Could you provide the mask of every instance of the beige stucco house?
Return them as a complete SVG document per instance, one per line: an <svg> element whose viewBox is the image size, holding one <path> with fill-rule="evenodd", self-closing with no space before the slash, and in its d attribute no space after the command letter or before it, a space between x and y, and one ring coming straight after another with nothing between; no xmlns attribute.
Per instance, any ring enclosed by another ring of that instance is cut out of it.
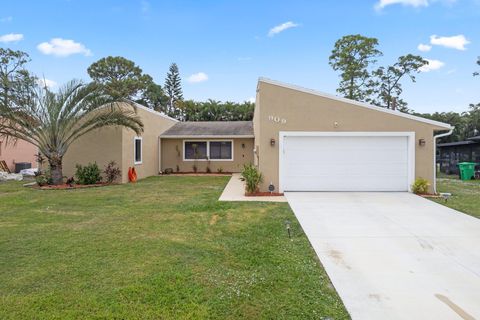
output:
<svg viewBox="0 0 480 320"><path fill-rule="evenodd" d="M180 122L139 105L138 111L145 124L145 132L140 138L127 129L109 128L98 130L84 137L72 145L65 158L65 173L73 175L76 163L84 164L95 161L102 166L112 160L116 161L122 170L122 182L128 182L127 173L129 167L136 167L139 179L164 172L239 172L245 163L254 163L264 175L261 191L274 190L278 192L291 191L410 191L411 185L418 176L427 179L432 184L430 192L435 190L435 142L439 135L447 135L454 129L450 125L382 108L267 79L260 78L257 85L256 104L253 122L244 121L232 122Z"/></svg>

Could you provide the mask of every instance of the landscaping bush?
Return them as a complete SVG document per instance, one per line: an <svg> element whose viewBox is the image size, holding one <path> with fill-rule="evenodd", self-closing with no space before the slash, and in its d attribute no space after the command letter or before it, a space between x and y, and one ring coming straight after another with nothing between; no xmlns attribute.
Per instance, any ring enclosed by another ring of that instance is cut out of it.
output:
<svg viewBox="0 0 480 320"><path fill-rule="evenodd" d="M115 161L110 161L103 172L105 176L107 183L112 183L117 180L120 175L121 175L121 171L119 167L117 166Z"/></svg>
<svg viewBox="0 0 480 320"><path fill-rule="evenodd" d="M426 194L428 193L428 189L430 185L430 184L428 181L428 180L421 178L417 178L410 188L412 188L412 192L416 194Z"/></svg>
<svg viewBox="0 0 480 320"><path fill-rule="evenodd" d="M36 183L40 186L50 185L53 184L53 181L49 170L45 170L41 172L35 173L35 179Z"/></svg>
<svg viewBox="0 0 480 320"><path fill-rule="evenodd" d="M102 179L100 170L97 164L95 163L89 163L88 165L84 166L77 164L76 167L76 171L75 176L78 184L81 184L86 185L99 183Z"/></svg>
<svg viewBox="0 0 480 320"><path fill-rule="evenodd" d="M255 166L251 164L245 164L241 173L242 178L240 179L245 182L245 188L247 193L253 193L258 192L259 185L263 180L263 176Z"/></svg>

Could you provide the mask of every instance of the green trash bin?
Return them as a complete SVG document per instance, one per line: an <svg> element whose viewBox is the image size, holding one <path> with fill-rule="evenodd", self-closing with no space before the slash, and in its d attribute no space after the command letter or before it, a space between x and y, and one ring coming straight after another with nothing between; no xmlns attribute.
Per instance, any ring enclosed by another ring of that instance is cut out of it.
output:
<svg viewBox="0 0 480 320"><path fill-rule="evenodd" d="M460 176L461 180L470 180L475 178L475 167L476 163L470 162L463 162L458 164L459 168Z"/></svg>

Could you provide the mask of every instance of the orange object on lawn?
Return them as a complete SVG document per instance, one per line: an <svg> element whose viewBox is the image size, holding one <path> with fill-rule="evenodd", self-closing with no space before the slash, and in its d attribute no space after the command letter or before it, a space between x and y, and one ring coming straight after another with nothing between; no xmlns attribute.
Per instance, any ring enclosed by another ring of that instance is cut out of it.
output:
<svg viewBox="0 0 480 320"><path fill-rule="evenodd" d="M129 167L128 174L129 181L134 183L135 181L136 183L137 177L136 171L134 167Z"/></svg>

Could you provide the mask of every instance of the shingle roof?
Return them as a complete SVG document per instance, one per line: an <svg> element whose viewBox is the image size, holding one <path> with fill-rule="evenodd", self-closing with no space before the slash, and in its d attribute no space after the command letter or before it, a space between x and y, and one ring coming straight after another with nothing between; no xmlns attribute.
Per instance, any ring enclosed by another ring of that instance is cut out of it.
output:
<svg viewBox="0 0 480 320"><path fill-rule="evenodd" d="M164 132L161 136L163 138L186 137L233 137L237 136L242 137L254 137L253 128L253 121L199 121L197 122L179 122Z"/></svg>

